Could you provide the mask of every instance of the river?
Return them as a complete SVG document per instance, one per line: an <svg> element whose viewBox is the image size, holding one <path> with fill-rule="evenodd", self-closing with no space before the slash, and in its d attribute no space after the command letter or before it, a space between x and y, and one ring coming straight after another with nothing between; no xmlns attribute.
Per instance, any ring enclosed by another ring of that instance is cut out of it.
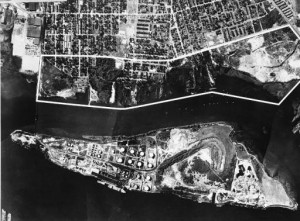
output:
<svg viewBox="0 0 300 221"><path fill-rule="evenodd" d="M265 210L260 210L231 206L226 206L219 208L209 204L200 204L171 195L165 194L149 194L132 192L124 194L109 189L96 183L95 179L83 176L59 167L45 160L42 155L34 151L24 149L11 142L8 134L16 129L35 130L52 135L78 137L85 135L132 135L166 127L173 127L192 124L200 122L225 121L235 125L236 139L244 141L262 158L274 155L282 161L289 170L300 193L300 154L299 137L292 134L290 120L292 112L288 102L284 102L285 107L280 107L254 102L214 95L203 96L126 111L113 111L80 107L75 108L61 105L40 104L36 106L34 98L35 85L30 85L23 79L16 76L12 79L8 75L7 79L2 76L2 84L13 83L6 91L14 93L18 90L18 96L4 96L2 91L1 97L2 105L2 140L1 147L2 185L1 194L2 208L11 213L13 220L119 220L273 220L299 220L300 213L280 208L273 208ZM299 94L299 90L292 94ZM35 118L37 123L34 127Z"/></svg>

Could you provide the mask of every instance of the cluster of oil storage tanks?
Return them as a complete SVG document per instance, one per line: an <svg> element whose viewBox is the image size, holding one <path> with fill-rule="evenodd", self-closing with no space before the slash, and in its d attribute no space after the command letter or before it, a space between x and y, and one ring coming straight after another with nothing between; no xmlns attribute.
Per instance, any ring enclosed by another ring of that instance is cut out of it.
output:
<svg viewBox="0 0 300 221"><path fill-rule="evenodd" d="M137 145L131 146L125 145L120 147L115 151L112 153L116 155L115 160L117 163L124 164L129 167L136 168L134 169L139 169L150 170L155 168L156 164L156 149L152 149L146 148L146 146L141 145Z"/></svg>
<svg viewBox="0 0 300 221"><path fill-rule="evenodd" d="M154 190L154 185L153 183L154 179L154 175L149 173L136 172L134 175L134 177L129 181L129 185L130 189L138 191L151 192Z"/></svg>

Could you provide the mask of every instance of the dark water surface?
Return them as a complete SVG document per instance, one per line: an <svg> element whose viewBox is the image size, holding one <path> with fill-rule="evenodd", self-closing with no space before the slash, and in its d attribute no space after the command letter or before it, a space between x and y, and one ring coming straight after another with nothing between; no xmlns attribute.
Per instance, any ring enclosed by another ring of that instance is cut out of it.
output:
<svg viewBox="0 0 300 221"><path fill-rule="evenodd" d="M275 208L264 210L251 209L232 206L226 206L219 208L209 204L200 204L174 196L166 194L150 194L130 192L126 194L122 194L96 183L95 179L83 176L59 167L45 160L41 154L31 150L26 150L11 142L8 134L16 129L34 129L34 121L37 116L36 132L62 136L79 137L83 135L132 135L166 127L174 127L202 122L221 121L226 121L234 124L236 128L236 139L244 141L256 152L266 159L280 159L281 164L289 171L297 189L300 194L300 144L299 137L291 133L292 108L289 100L279 107L219 96L204 96L127 111L111 111L99 109L83 108L71 108L67 106L57 105L40 104L36 107L34 100L34 85L29 86L22 78L17 78L13 80L18 83L18 87L12 86L13 90L19 89L22 93L17 96L4 97L2 92L2 140L1 147L2 185L1 194L2 208L11 213L14 220L139 220L300 220L300 213L279 208ZM300 94L298 89L292 96ZM35 116L36 108L38 114Z"/></svg>

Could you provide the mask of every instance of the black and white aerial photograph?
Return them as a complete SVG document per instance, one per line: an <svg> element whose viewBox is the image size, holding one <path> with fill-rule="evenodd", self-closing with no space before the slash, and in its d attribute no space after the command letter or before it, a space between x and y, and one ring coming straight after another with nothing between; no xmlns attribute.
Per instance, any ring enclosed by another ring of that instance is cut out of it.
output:
<svg viewBox="0 0 300 221"><path fill-rule="evenodd" d="M300 221L300 0L0 0L1 150L1 221L229 221Z"/></svg>

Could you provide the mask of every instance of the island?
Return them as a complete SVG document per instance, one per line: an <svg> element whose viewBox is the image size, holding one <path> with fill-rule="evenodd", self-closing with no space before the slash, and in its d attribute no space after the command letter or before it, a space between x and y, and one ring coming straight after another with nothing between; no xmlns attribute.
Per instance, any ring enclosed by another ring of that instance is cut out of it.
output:
<svg viewBox="0 0 300 221"><path fill-rule="evenodd" d="M161 129L133 136L84 136L80 139L73 139L65 137L55 137L42 134L32 134L19 130L14 131L11 135L13 141L28 149L35 149L39 151L49 160L59 166L86 176L93 176L97 182L124 193L128 191L141 191L147 193L171 193L183 198L189 199L197 202L213 203L219 206L229 204L255 208L282 207L293 210L297 209L298 205L295 199L293 192L286 183L276 177L272 177L268 174L267 169L259 160L255 153L242 143L235 140L234 135L234 127L226 122L213 122L209 123L199 123L181 127Z"/></svg>

